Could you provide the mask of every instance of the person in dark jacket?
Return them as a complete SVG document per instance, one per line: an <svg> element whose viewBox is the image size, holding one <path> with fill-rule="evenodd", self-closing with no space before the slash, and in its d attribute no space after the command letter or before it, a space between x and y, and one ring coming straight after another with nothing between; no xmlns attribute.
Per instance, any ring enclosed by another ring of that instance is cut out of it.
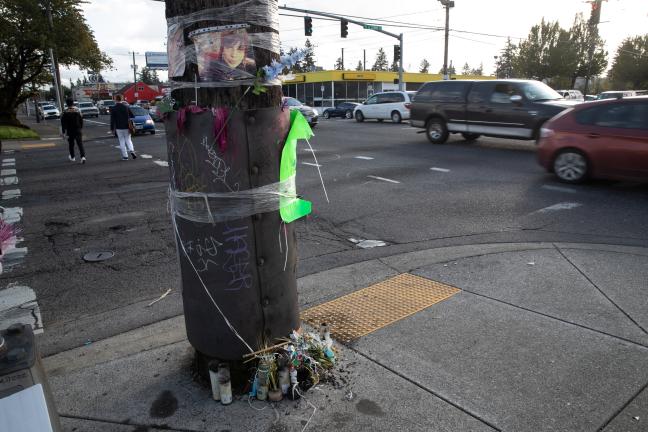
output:
<svg viewBox="0 0 648 432"><path fill-rule="evenodd" d="M134 117L130 111L126 103L122 102L122 98L121 95L117 95L115 99L117 103L110 109L111 119L111 131L117 135L119 141L122 160L128 160L128 151L134 160L137 158L130 135L130 130L129 126L130 118Z"/></svg>
<svg viewBox="0 0 648 432"><path fill-rule="evenodd" d="M67 109L66 109L61 117L62 133L67 136L69 147L69 160L73 162L75 161L75 142L79 149L82 164L86 163L85 153L82 141L83 118L79 110L74 105L74 101L70 98L66 100Z"/></svg>

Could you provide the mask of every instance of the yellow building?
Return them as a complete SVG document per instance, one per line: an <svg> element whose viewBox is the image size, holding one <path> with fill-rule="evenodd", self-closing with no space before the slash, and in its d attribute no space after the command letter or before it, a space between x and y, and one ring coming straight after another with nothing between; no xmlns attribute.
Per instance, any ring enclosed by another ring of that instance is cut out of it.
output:
<svg viewBox="0 0 648 432"><path fill-rule="evenodd" d="M375 93L387 91L398 90L398 73L394 72L372 71L320 71L295 74L294 79L284 82L283 91L285 96L293 97L310 106L326 107L335 106L342 102L362 102ZM424 82L442 80L442 74L411 73L405 72L404 77L406 91L417 91ZM452 79L494 79L494 77L482 76L464 76L458 75Z"/></svg>

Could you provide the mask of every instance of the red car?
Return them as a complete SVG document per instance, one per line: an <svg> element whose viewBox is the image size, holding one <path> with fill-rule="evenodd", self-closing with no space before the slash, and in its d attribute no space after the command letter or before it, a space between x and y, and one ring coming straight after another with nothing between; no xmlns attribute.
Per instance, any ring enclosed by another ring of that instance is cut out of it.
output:
<svg viewBox="0 0 648 432"><path fill-rule="evenodd" d="M648 180L648 97L632 97L580 104L559 114L547 122L541 130L537 154L539 163L550 172L554 172L561 182L578 183L590 178L602 178L620 180Z"/></svg>

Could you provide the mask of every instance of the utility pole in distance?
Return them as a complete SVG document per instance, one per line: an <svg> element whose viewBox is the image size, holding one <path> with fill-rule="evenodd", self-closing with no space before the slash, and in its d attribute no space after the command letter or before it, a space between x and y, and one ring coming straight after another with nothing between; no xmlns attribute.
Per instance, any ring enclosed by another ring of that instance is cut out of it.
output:
<svg viewBox="0 0 648 432"><path fill-rule="evenodd" d="M598 39L598 25L600 21L602 5L603 0L590 0L592 8L591 15L588 23L589 29L590 45L588 48L588 69L584 89L584 95L587 95L589 89L591 69L594 55L596 48L596 43Z"/></svg>
<svg viewBox="0 0 648 432"><path fill-rule="evenodd" d="M54 48L50 48L49 51L50 57L52 64L55 92L60 111L64 109L63 99L63 95L61 90L60 77L58 62ZM51 6L51 1L48 1L46 5L46 11L48 20L49 30L51 34L51 40L54 41L54 33L52 13Z"/></svg>
<svg viewBox="0 0 648 432"><path fill-rule="evenodd" d="M448 68L448 57L449 35L449 28L450 8L455 7L455 2L450 0L439 0L441 4L445 7L446 16L445 31L445 44L444 53L443 76L444 81L449 79Z"/></svg>

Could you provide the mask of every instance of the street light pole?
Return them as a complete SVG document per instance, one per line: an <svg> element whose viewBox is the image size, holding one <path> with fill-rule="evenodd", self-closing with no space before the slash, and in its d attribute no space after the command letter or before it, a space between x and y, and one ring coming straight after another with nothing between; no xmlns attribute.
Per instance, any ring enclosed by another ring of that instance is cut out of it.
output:
<svg viewBox="0 0 648 432"><path fill-rule="evenodd" d="M52 73L54 81L55 92L58 106L61 111L63 110L64 106L62 97L62 93L60 85L60 74L59 70L58 61L56 57L55 52L53 48L49 48L49 52L50 58L52 65ZM53 21L51 7L51 1L48 1L46 5L46 10L50 34L51 36L51 41L55 42L54 34Z"/></svg>

